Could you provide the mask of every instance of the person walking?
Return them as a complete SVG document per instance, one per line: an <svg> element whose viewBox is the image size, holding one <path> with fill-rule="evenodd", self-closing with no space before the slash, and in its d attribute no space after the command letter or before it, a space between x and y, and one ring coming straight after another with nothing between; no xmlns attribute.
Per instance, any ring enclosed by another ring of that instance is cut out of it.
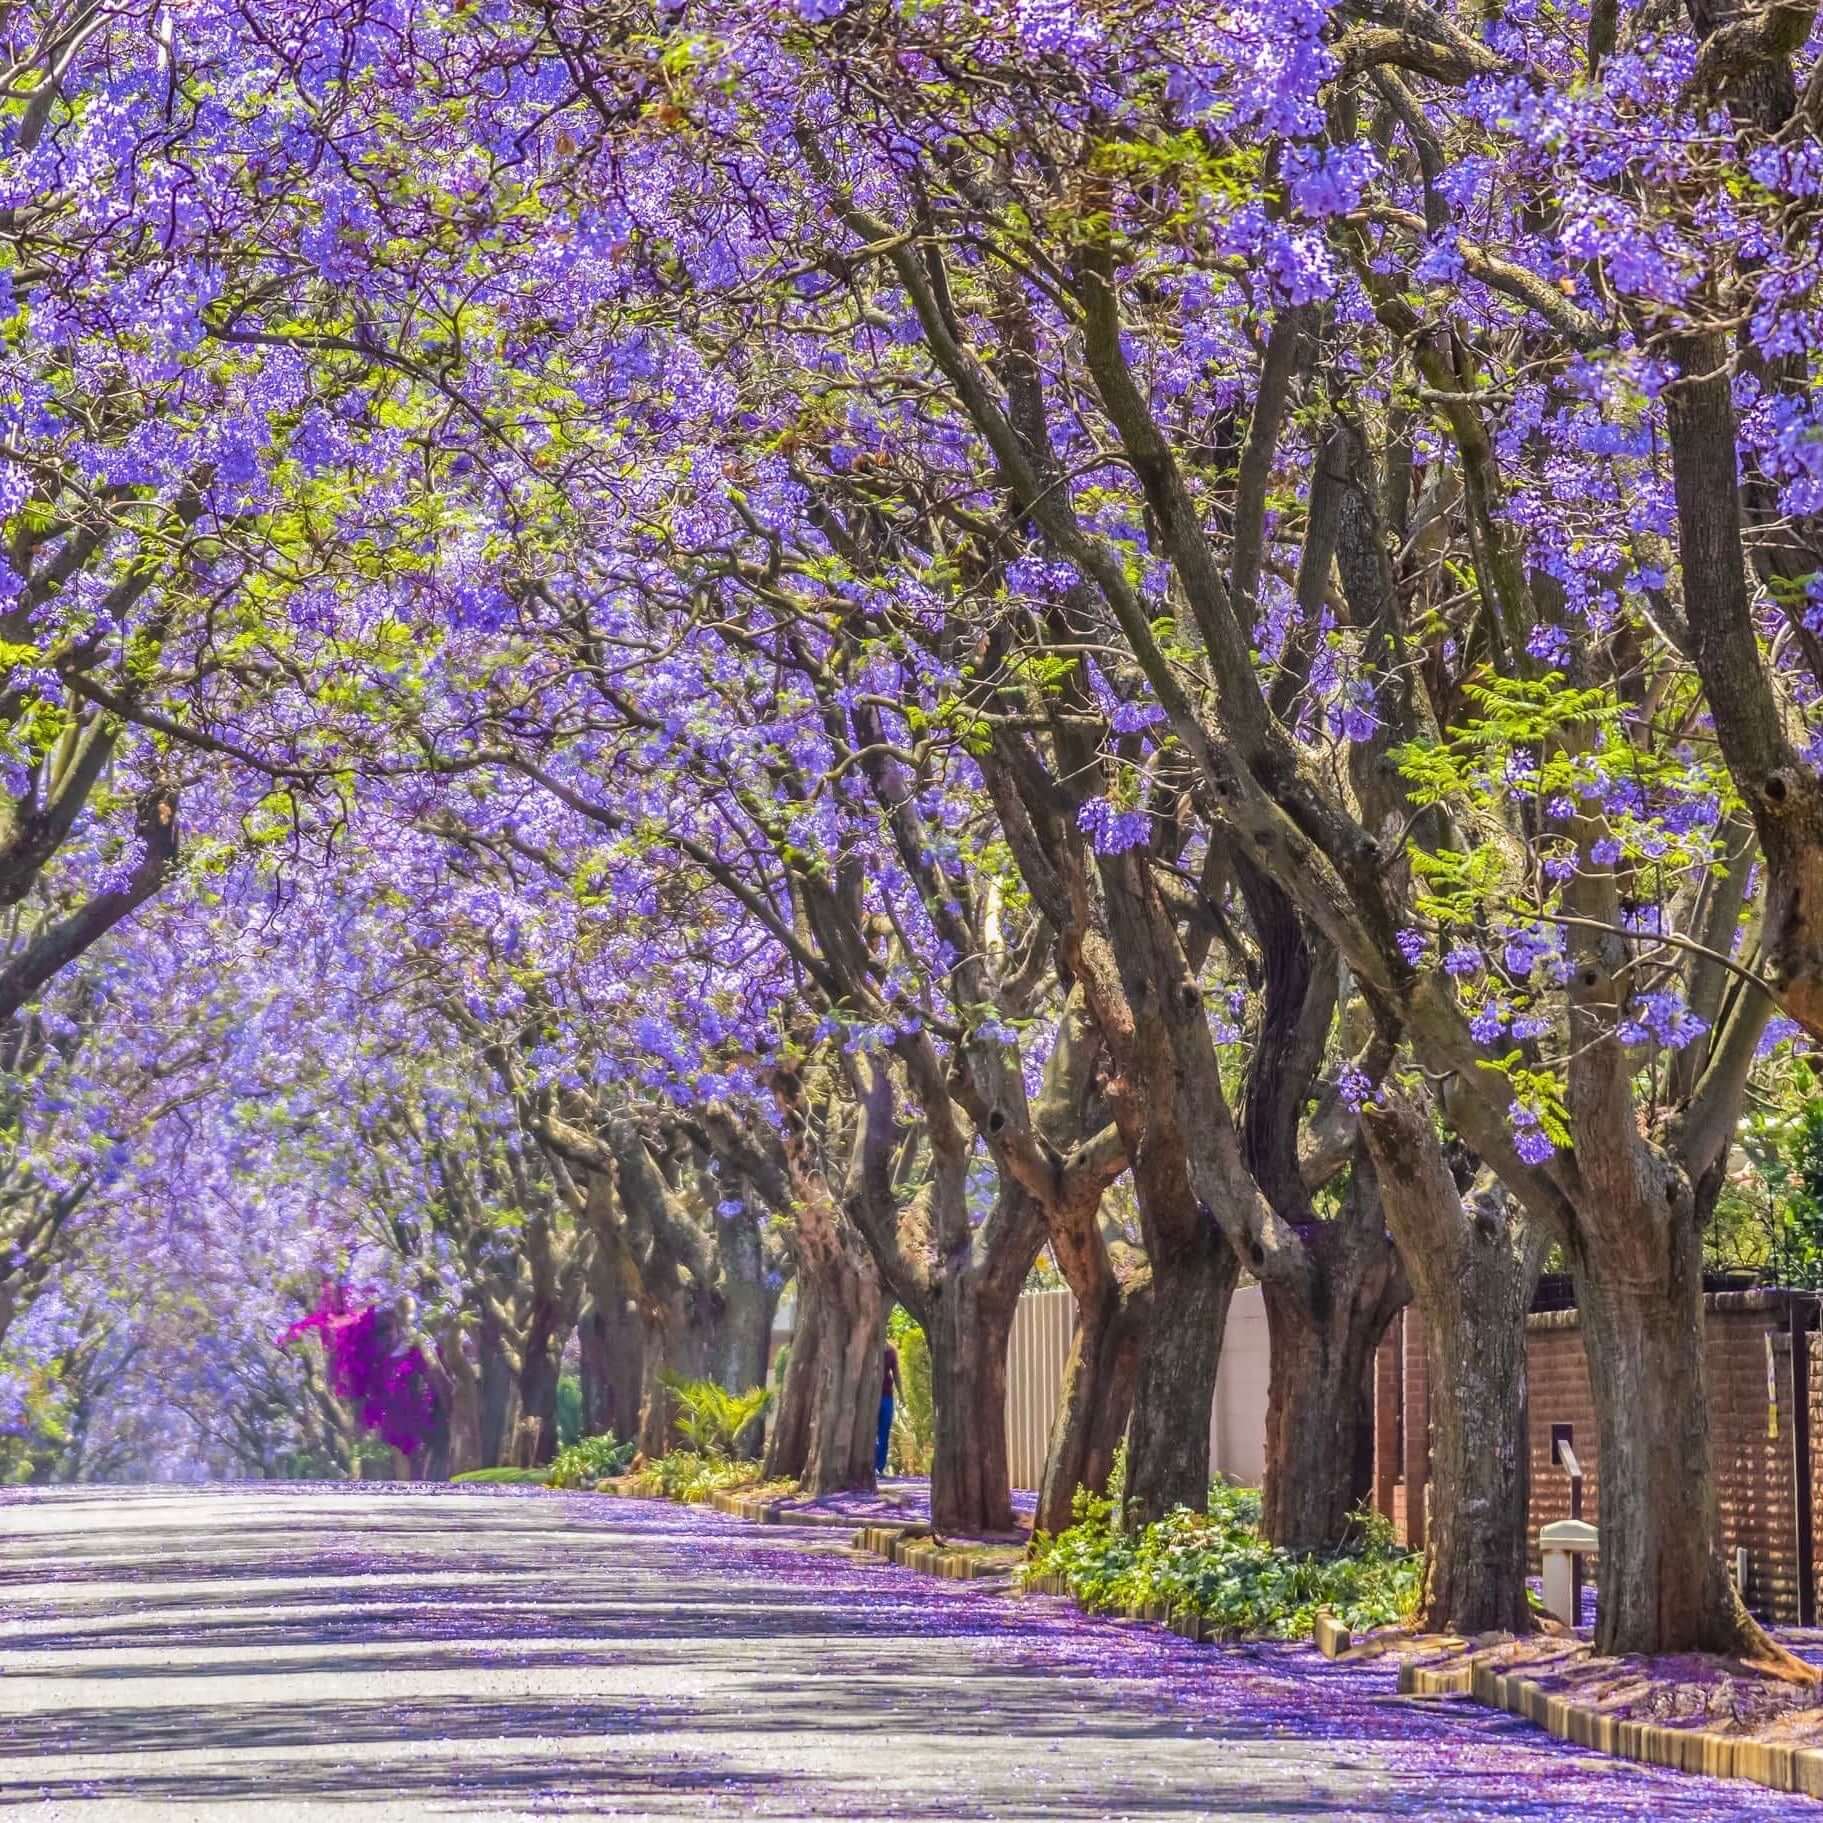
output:
<svg viewBox="0 0 1823 1823"><path fill-rule="evenodd" d="M887 1468L888 1452L895 1412L895 1399L901 1388L899 1361L895 1346L889 1341L885 1345L883 1381L879 1411L876 1450L876 1474L884 1474Z"/></svg>

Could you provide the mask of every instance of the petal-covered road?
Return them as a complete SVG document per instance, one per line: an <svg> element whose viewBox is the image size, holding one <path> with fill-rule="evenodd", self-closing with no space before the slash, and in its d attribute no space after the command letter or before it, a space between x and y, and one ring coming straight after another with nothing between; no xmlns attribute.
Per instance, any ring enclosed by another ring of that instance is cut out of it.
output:
<svg viewBox="0 0 1823 1823"><path fill-rule="evenodd" d="M565 1816L927 1819L1194 1818L1684 1820L1800 1816L1806 1801L1605 1763L1484 1712L1400 1701L1384 1666L1332 1666L1299 1648L1199 1649L1152 1628L1088 1621L1057 1601L985 1596L846 1555L838 1535L776 1532L673 1507L538 1492L317 1486L278 1489L74 1490L0 1498L0 1807L22 1816L222 1818Z"/></svg>

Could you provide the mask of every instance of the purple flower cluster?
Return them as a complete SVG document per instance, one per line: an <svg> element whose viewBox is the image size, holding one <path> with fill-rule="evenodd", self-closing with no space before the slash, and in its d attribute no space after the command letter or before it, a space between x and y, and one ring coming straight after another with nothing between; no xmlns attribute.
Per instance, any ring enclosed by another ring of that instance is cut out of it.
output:
<svg viewBox="0 0 1823 1823"><path fill-rule="evenodd" d="M1085 802L1078 811L1077 825L1089 838L1096 851L1105 854L1117 854L1146 844L1150 838L1150 821L1144 812L1120 808L1107 798L1096 798Z"/></svg>

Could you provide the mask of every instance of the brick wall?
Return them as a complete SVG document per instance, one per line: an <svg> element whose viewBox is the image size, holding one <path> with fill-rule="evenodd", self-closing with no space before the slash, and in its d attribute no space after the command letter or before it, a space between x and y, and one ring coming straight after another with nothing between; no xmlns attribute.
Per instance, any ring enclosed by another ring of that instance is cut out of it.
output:
<svg viewBox="0 0 1823 1823"><path fill-rule="evenodd" d="M1714 1457L1724 1545L1731 1558L1739 1546L1748 1549L1748 1566L1743 1592L1751 1609L1785 1622L1797 1619L1797 1565L1790 1337L1783 1332L1784 1311L1715 1311L1709 1316L1706 1359Z"/></svg>
<svg viewBox="0 0 1823 1823"><path fill-rule="evenodd" d="M1375 1355L1373 1387L1374 1407L1374 1458L1373 1503L1376 1510L1391 1519L1400 1536L1404 1537L1404 1465L1402 1451L1402 1421L1403 1383L1400 1371L1399 1351L1405 1313L1395 1316Z"/></svg>
<svg viewBox="0 0 1823 1823"><path fill-rule="evenodd" d="M1813 1527L1823 1528L1823 1337L1813 1333L1809 1339L1809 1396L1811 1415L1811 1471ZM1817 1576L1818 1592L1817 1611L1823 1614L1823 1572Z"/></svg>
<svg viewBox="0 0 1823 1823"><path fill-rule="evenodd" d="M1775 1290L1714 1293L1706 1299L1706 1373L1723 1543L1732 1561L1737 1546L1749 1551L1745 1596L1753 1610L1777 1621L1796 1621L1798 1611L1792 1372L1786 1298ZM1552 1461L1553 1427L1567 1425L1584 1475L1583 1516L1595 1523L1599 1508L1599 1457L1596 1418L1577 1312L1535 1313L1528 1321L1528 1452L1531 1489L1529 1532L1570 1515L1570 1477ZM1414 1421L1414 1391L1422 1404L1422 1339L1414 1361L1411 1329L1388 1334L1376 1363L1376 1415L1395 1412L1404 1397L1406 1461L1398 1481L1384 1475L1392 1454L1376 1441L1376 1497L1407 1543L1421 1543L1424 1432ZM1815 1514L1823 1513L1823 1348L1813 1345L1807 1392L1812 1413L1810 1473ZM1769 1408L1776 1409L1776 1435L1769 1421Z"/></svg>
<svg viewBox="0 0 1823 1823"><path fill-rule="evenodd" d="M1565 1469L1552 1463L1553 1426L1569 1426L1573 1450L1584 1473L1582 1516L1593 1524L1598 1513L1599 1485L1596 1415L1577 1314L1573 1310L1537 1314L1528 1319L1527 1453L1530 1491L1529 1532L1533 1541L1532 1568L1537 1571L1536 1533L1541 1526L1571 1517L1571 1482Z"/></svg>

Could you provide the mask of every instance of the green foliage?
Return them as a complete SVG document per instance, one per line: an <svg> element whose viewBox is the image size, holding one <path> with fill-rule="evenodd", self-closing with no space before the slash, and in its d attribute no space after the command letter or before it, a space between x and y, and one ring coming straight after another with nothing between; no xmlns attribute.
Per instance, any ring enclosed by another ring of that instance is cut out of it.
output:
<svg viewBox="0 0 1823 1823"><path fill-rule="evenodd" d="M548 1471L548 1485L557 1488L591 1487L599 1480L624 1473L636 1452L636 1444L631 1441L620 1442L611 1432L576 1440L560 1451L553 1460Z"/></svg>
<svg viewBox="0 0 1823 1823"><path fill-rule="evenodd" d="M1297 1557L1271 1545L1258 1534L1259 1492L1217 1483L1203 1515L1181 1508L1137 1535L1120 1532L1116 1520L1118 1490L1105 1497L1078 1492L1073 1526L1055 1538L1038 1538L1024 1573L1062 1575L1075 1599L1090 1612L1135 1609L1157 1602L1204 1616L1229 1637L1308 1637L1319 1609L1330 1611L1352 1630L1395 1623L1415 1613L1422 1586L1422 1557L1397 1548L1387 1522L1370 1512L1359 1515L1359 1541L1353 1549L1331 1556Z"/></svg>
<svg viewBox="0 0 1823 1823"><path fill-rule="evenodd" d="M1772 1106L1749 1111L1738 1134L1741 1148L1755 1168L1752 1174L1725 1187L1705 1238L1706 1263L1713 1267L1750 1268L1767 1281L1796 1288L1823 1289L1823 1099L1809 1065L1795 1061L1781 1081L1775 1078Z"/></svg>
<svg viewBox="0 0 1823 1823"><path fill-rule="evenodd" d="M581 1383L578 1375L566 1374L559 1378L556 1395L556 1422L559 1447L576 1443L581 1438L583 1421Z"/></svg>
<svg viewBox="0 0 1823 1823"><path fill-rule="evenodd" d="M670 1372L662 1376L663 1383L679 1403L675 1429L696 1452L714 1457L732 1457L748 1429L768 1407L773 1396L770 1387L755 1387L737 1395L711 1379L688 1379Z"/></svg>
<svg viewBox="0 0 1823 1823"><path fill-rule="evenodd" d="M630 1479L635 1492L686 1502L704 1501L713 1492L758 1486L762 1475L758 1464L750 1461L736 1461L724 1454L708 1455L688 1450L675 1450L649 1464Z"/></svg>
<svg viewBox="0 0 1823 1823"><path fill-rule="evenodd" d="M891 1469L902 1475L929 1474L934 1452L934 1409L930 1352L923 1328L901 1307L895 1306L888 1324L888 1336L899 1356L901 1392L896 1402L893 1429L889 1445Z"/></svg>
<svg viewBox="0 0 1823 1823"><path fill-rule="evenodd" d="M451 1477L452 1483L490 1485L547 1485L550 1473L545 1470L508 1467L493 1467L459 1473Z"/></svg>

